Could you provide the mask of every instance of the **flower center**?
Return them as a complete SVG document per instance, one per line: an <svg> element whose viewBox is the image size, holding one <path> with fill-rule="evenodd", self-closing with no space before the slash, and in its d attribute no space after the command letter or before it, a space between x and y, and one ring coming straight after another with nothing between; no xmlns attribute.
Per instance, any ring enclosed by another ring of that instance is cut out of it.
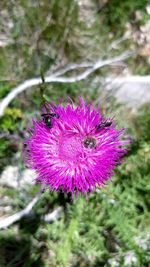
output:
<svg viewBox="0 0 150 267"><path fill-rule="evenodd" d="M91 137L86 137L86 138L83 143L85 147L86 148L90 148L91 149L96 147L96 142L95 138Z"/></svg>
<svg viewBox="0 0 150 267"><path fill-rule="evenodd" d="M68 160L77 161L79 157L82 153L82 144L80 138L76 136L68 136L66 135L61 138L59 145L59 149L60 157L64 160Z"/></svg>

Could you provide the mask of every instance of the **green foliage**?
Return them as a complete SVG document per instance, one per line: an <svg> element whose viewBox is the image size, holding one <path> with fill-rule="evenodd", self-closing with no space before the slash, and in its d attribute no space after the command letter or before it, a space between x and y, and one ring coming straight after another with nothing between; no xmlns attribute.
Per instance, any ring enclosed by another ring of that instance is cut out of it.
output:
<svg viewBox="0 0 150 267"><path fill-rule="evenodd" d="M135 12L139 10L141 11L145 11L145 6L148 5L149 1L147 0L140 1L142 0L132 1L128 0L124 1L117 0L113 0L111 1L107 1L106 5L104 6L102 15L103 15L104 22L110 26L112 31L120 35L121 34L123 34L124 29L125 25L129 20L133 23L136 23L135 18ZM100 1L95 1L98 2Z"/></svg>
<svg viewBox="0 0 150 267"><path fill-rule="evenodd" d="M140 109L138 113L134 119L133 120L133 124L135 129L135 133L138 139L142 139L140 140L148 142L149 141L150 141L150 110L149 103L145 105L141 108Z"/></svg>
<svg viewBox="0 0 150 267"><path fill-rule="evenodd" d="M0 119L0 123L3 130L3 131L8 132L8 131L11 132L15 131L17 128L17 121L21 119L22 117L22 113L20 109L12 108L7 108L5 112L5 116L4 116Z"/></svg>
<svg viewBox="0 0 150 267"><path fill-rule="evenodd" d="M124 163L118 167L114 176L112 182L108 182L106 187L97 191L88 197L88 201L82 196L75 198L72 206L68 203L66 208L66 212L62 214L61 219L49 225L41 222L38 218L60 204L60 195L51 193L51 195L48 190L43 194L41 199L34 208L35 217L27 219L23 222L20 222L20 229L17 234L20 241L22 240L27 245L26 240L31 244L20 248L16 247L14 257L6 257L4 251L8 249L8 242L12 243L13 234L13 227L9 230L11 235L4 238L4 234L0 234L1 242L3 249L0 246L2 266L13 266L17 261L21 261L23 266L31 266L39 261L42 266L91 266L103 266L107 267L112 266L110 262L115 261L121 266L125 267L125 256L132 252L137 262L130 265L134 267L146 266L149 264L150 246L150 241L148 233L150 231L149 222L150 200L149 202L150 188L149 182L150 176L150 149L148 136L147 132L149 128L149 116L146 106L141 109L140 114L133 119L132 131L137 134L137 140L134 141L128 154L125 159ZM16 199L14 203L14 207L22 207L24 199L20 195L15 193ZM24 260L23 256L30 250L30 258L28 254L28 265ZM30 190L30 199L35 192ZM8 195L8 192L1 191L1 194ZM141 242L145 242L145 248L142 248ZM144 132L144 135L138 134Z"/></svg>
<svg viewBox="0 0 150 267"><path fill-rule="evenodd" d="M13 85L13 83L10 83L10 84L6 82L0 82L0 99L4 97L10 90ZM1 67L1 63L0 65Z"/></svg>

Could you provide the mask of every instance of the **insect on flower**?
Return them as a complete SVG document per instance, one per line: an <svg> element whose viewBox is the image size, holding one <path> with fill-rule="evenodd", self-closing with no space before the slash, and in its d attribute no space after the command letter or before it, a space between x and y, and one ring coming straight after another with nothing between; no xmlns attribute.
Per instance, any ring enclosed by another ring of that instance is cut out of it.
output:
<svg viewBox="0 0 150 267"><path fill-rule="evenodd" d="M108 127L112 125L112 121L106 120L104 121L103 121L95 127L97 128L95 129L103 129Z"/></svg>
<svg viewBox="0 0 150 267"><path fill-rule="evenodd" d="M114 119L104 119L99 109L90 104L86 105L81 97L79 103L76 107L71 101L64 106L63 104L56 105L48 103L41 114L42 120L35 120L34 119L30 137L25 142L25 158L28 166L29 166L35 170L37 174L37 179L40 183L49 187L52 191L56 191L60 190L64 192L73 194L78 192L85 193L93 191L97 186L102 187L112 175L117 164L121 162L122 156L126 153L126 149L125 145L131 141L122 138L124 135L124 129L117 129L114 122Z"/></svg>
<svg viewBox="0 0 150 267"><path fill-rule="evenodd" d="M53 117L58 118L59 118L59 115L58 115L54 113L45 113L40 115L43 117L43 120L46 126L51 129L52 127L52 118L55 118Z"/></svg>

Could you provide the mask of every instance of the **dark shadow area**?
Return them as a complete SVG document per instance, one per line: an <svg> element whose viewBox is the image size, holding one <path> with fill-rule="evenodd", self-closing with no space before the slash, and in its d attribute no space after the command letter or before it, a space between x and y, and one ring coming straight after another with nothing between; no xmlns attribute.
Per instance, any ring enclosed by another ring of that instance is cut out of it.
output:
<svg viewBox="0 0 150 267"><path fill-rule="evenodd" d="M28 222L26 222L26 227L29 226L28 230L30 230L30 233L22 234L24 233L20 232L15 235L14 233L8 234L8 230L6 233L4 230L0 236L0 267L31 267L35 266L40 267L44 266L44 265L41 259L41 256L40 249L38 253L38 248L33 245L31 239L31 234L32 236L31 229L32 229L31 224L33 227L33 221L32 224ZM35 250L36 252L36 258L35 255ZM27 232L27 227L26 230Z"/></svg>
<svg viewBox="0 0 150 267"><path fill-rule="evenodd" d="M22 218L19 223L19 228L22 233L24 233L31 234L31 235L35 234L39 227L41 222L40 216L39 216L35 214L31 214L31 215Z"/></svg>

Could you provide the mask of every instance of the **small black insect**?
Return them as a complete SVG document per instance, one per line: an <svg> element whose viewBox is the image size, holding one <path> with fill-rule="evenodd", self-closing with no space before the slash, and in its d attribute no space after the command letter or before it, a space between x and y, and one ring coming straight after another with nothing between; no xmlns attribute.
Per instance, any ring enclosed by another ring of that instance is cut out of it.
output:
<svg viewBox="0 0 150 267"><path fill-rule="evenodd" d="M47 127L48 128L50 128L51 129L53 125L52 124L52 118L59 118L59 115L54 113L44 113L46 114L41 114L41 115L43 118L43 120L45 124Z"/></svg>
<svg viewBox="0 0 150 267"><path fill-rule="evenodd" d="M96 147L96 140L92 137L87 137L84 141L84 143L83 143L86 148L90 148L91 149Z"/></svg>
<svg viewBox="0 0 150 267"><path fill-rule="evenodd" d="M113 121L103 121L95 127L97 128L95 129L103 129L108 127L111 126L112 122Z"/></svg>

